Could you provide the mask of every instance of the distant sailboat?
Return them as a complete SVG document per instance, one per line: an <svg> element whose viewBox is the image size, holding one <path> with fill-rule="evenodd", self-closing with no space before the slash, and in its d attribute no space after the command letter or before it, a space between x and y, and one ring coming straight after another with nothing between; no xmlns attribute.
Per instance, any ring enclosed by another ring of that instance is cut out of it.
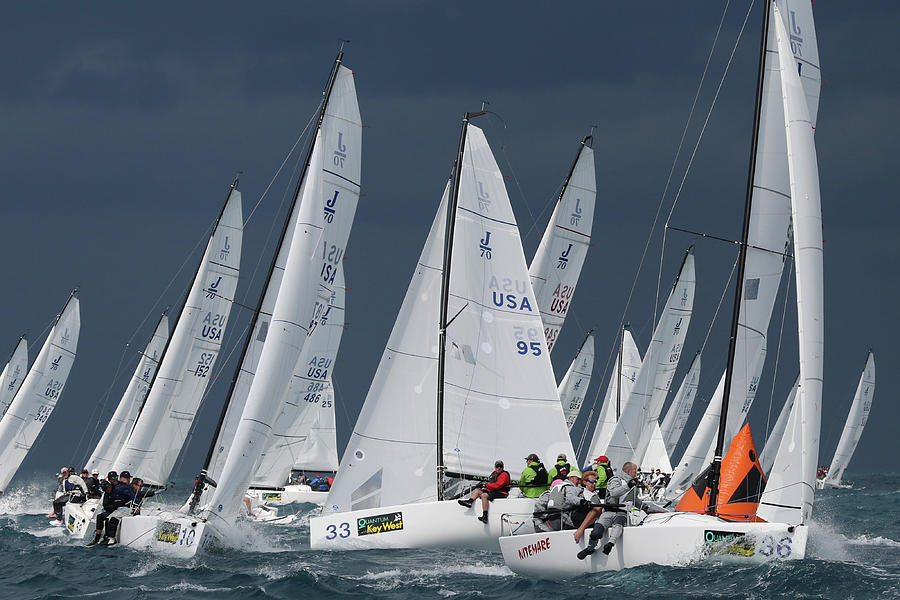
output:
<svg viewBox="0 0 900 600"><path fill-rule="evenodd" d="M559 385L558 391L567 426L570 431L578 417L590 384L594 363L594 342L593 331L589 332Z"/></svg>
<svg viewBox="0 0 900 600"><path fill-rule="evenodd" d="M28 366L27 340L23 334L17 343L15 348L3 370L0 374L0 420L5 415L11 403L22 383L27 372Z"/></svg>
<svg viewBox="0 0 900 600"><path fill-rule="evenodd" d="M660 428L664 443L669 456L672 455L681 436L690 415L699 384L701 361L699 350L694 357L692 363L667 411Z"/></svg>
<svg viewBox="0 0 900 600"><path fill-rule="evenodd" d="M75 359L80 330L80 305L76 290L72 292L61 312L56 318L47 338L36 359L0 421L0 494L4 493L21 464L29 452L60 399Z"/></svg>
<svg viewBox="0 0 900 600"><path fill-rule="evenodd" d="M875 365L873 353L870 349L867 356L866 363L861 375L841 437L826 476L823 480L817 480L817 485L822 488L826 485L837 486L841 484L844 472L849 464L868 419L875 393Z"/></svg>

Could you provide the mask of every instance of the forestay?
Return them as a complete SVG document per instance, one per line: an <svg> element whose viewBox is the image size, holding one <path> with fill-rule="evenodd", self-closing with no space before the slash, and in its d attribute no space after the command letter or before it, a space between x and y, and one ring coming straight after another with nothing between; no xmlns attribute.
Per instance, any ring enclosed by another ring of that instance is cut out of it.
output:
<svg viewBox="0 0 900 600"><path fill-rule="evenodd" d="M224 467L211 501L211 513L230 523L238 515L242 499L261 456L269 444L272 428L281 410L311 326L327 307L328 300L317 301L318 285L328 286L328 293L323 296L330 299L349 237L358 203L360 185L362 128L351 71L340 65L335 75L334 87L314 144L301 200L299 214L273 310L271 324ZM342 94L334 95L340 83Z"/></svg>
<svg viewBox="0 0 900 600"><path fill-rule="evenodd" d="M605 452L614 468L618 469L628 460L640 465L658 422L660 412L678 364L692 313L695 285L695 270L693 253L689 250L685 255L681 268L661 314L632 391L624 407Z"/></svg>
<svg viewBox="0 0 900 600"><path fill-rule="evenodd" d="M627 401L631 393L642 363L641 353L637 347L630 329L626 326L622 331L622 339L618 358L614 373L610 380L593 434L586 459L590 460L604 453L609 444L616 426L622 408ZM622 364L619 372L619 364Z"/></svg>
<svg viewBox="0 0 900 600"><path fill-rule="evenodd" d="M796 270L796 283L800 364L800 388L780 447L760 501L758 515L767 521L793 524L808 523L813 503L818 459L823 378L824 332L823 255L822 218L813 124L808 109L803 87L791 52L790 39L776 5L773 10L781 69L785 123L790 172L792 215Z"/></svg>
<svg viewBox="0 0 900 600"><path fill-rule="evenodd" d="M562 380L558 388L560 400L567 426L570 431L579 414L590 384L595 358L593 333L589 333L583 343Z"/></svg>
<svg viewBox="0 0 900 600"><path fill-rule="evenodd" d="M565 320L590 244L596 197L596 180L593 149L587 145L589 137L583 140L578 154L564 185L558 201L530 266L529 273L542 320L548 351L552 351Z"/></svg>
<svg viewBox="0 0 900 600"><path fill-rule="evenodd" d="M52 413L62 394L75 359L80 330L80 302L73 292L51 329L46 340L32 366L0 422L0 495L4 492Z"/></svg>
<svg viewBox="0 0 900 600"><path fill-rule="evenodd" d="M277 418L270 445L256 470L251 486L282 486L293 469L316 471L336 471L338 467L335 422L334 390L332 382L333 370L345 323L345 293L343 269L339 267L333 294L330 298L319 298L328 306L317 319L316 325L305 343L280 414Z"/></svg>
<svg viewBox="0 0 900 600"><path fill-rule="evenodd" d="M6 413L10 404L15 396L23 381L26 374L28 365L27 346L27 340L23 334L19 340L9 360L0 375L0 418L2 418Z"/></svg>
<svg viewBox="0 0 900 600"><path fill-rule="evenodd" d="M693 358L691 365L681 384L677 393L667 411L660 428L666 450L671 455L674 451L689 418L699 385L699 380L701 364L700 351L698 351Z"/></svg>
<svg viewBox="0 0 900 600"><path fill-rule="evenodd" d="M212 374L226 328L238 280L242 238L241 194L235 187L236 181L232 186L224 206L218 218L157 372L129 438L113 465L118 470L126 469L141 476L146 483L161 485L166 484L187 436Z"/></svg>
<svg viewBox="0 0 900 600"><path fill-rule="evenodd" d="M835 485L840 483L844 472L849 464L867 421L874 397L875 385L875 366L873 353L869 351L864 369L861 375L845 425L826 478L826 482Z"/></svg>
<svg viewBox="0 0 900 600"><path fill-rule="evenodd" d="M152 336L144 350L126 389L109 423L86 465L86 469L96 469L103 474L112 468L115 459L122 448L132 429L156 371L162 354L169 337L168 316L163 313Z"/></svg>

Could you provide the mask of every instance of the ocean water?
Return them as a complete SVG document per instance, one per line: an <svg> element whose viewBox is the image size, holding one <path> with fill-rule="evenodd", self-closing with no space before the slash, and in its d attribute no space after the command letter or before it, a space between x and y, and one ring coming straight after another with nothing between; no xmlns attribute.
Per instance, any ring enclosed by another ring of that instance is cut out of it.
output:
<svg viewBox="0 0 900 600"><path fill-rule="evenodd" d="M300 511L288 525L241 523L240 547L222 549L185 561L119 547L87 549L69 539L60 527L49 526L45 517L54 483L36 480L12 486L0 501L0 598L113 598L120 599L237 598L377 598L411 600L423 598L617 598L900 598L900 475L857 475L851 488L820 490L817 495L807 560L748 566L711 559L684 567L651 566L614 573L594 574L562 582L533 580L511 572L498 553L453 550L336 552L311 552L307 541L309 510ZM167 493L169 504L180 504L189 490L187 484ZM295 509L283 507L281 512L290 513Z"/></svg>

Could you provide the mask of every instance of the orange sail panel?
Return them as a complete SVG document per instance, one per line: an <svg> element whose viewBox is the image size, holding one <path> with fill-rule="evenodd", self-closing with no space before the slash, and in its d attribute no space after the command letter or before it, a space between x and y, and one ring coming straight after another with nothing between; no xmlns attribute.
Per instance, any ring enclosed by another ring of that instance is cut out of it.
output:
<svg viewBox="0 0 900 600"><path fill-rule="evenodd" d="M722 461L716 514L725 520L762 522L756 515L760 495L765 487L765 477L762 471L751 433L749 424L746 424L734 438L727 453ZM683 512L706 513L709 503L708 477L712 468L710 465L685 493L677 505L676 510Z"/></svg>

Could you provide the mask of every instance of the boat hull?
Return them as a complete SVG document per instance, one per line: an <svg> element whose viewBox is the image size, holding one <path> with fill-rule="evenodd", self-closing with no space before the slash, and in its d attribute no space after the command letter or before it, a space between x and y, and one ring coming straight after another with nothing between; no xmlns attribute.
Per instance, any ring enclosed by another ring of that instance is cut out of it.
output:
<svg viewBox="0 0 900 600"><path fill-rule="evenodd" d="M213 527L204 520L175 511L143 508L141 515L127 516L121 519L116 539L120 545L138 549L145 549L155 552L185 558L189 558L204 550L218 538Z"/></svg>
<svg viewBox="0 0 900 600"><path fill-rule="evenodd" d="M64 505L63 512L63 522L66 532L70 534L74 539L87 539L94 534L96 525L96 514L101 511L101 499L89 499L81 504L68 503Z"/></svg>
<svg viewBox="0 0 900 600"><path fill-rule="evenodd" d="M323 505L329 492L314 491L307 485L289 485L279 489L272 489L252 488L248 490L247 495L252 499L271 506L277 506L288 505L294 503L312 503L320 506Z"/></svg>
<svg viewBox="0 0 900 600"><path fill-rule="evenodd" d="M491 504L488 523L484 524L476 518L482 513L480 504L468 509L459 505L456 500L399 505L328 514L310 519L310 543L313 550L364 550L362 549L456 547L498 551L499 536L517 532L533 531L531 516L534 500L530 498L496 499Z"/></svg>
<svg viewBox="0 0 900 600"><path fill-rule="evenodd" d="M712 516L687 513L668 513L648 516L641 525L626 527L622 536L608 556L600 551L607 538L602 539L596 552L584 560L577 559L577 552L586 546L587 534L579 543L575 543L572 531L566 531L501 537L499 542L506 563L513 572L533 577L546 579L576 576L587 573L617 570L651 564L671 566L685 565L711 555L732 556L739 560L762 562L774 560L801 559L805 557L808 530L806 526L792 527L783 523L742 523L725 521Z"/></svg>

